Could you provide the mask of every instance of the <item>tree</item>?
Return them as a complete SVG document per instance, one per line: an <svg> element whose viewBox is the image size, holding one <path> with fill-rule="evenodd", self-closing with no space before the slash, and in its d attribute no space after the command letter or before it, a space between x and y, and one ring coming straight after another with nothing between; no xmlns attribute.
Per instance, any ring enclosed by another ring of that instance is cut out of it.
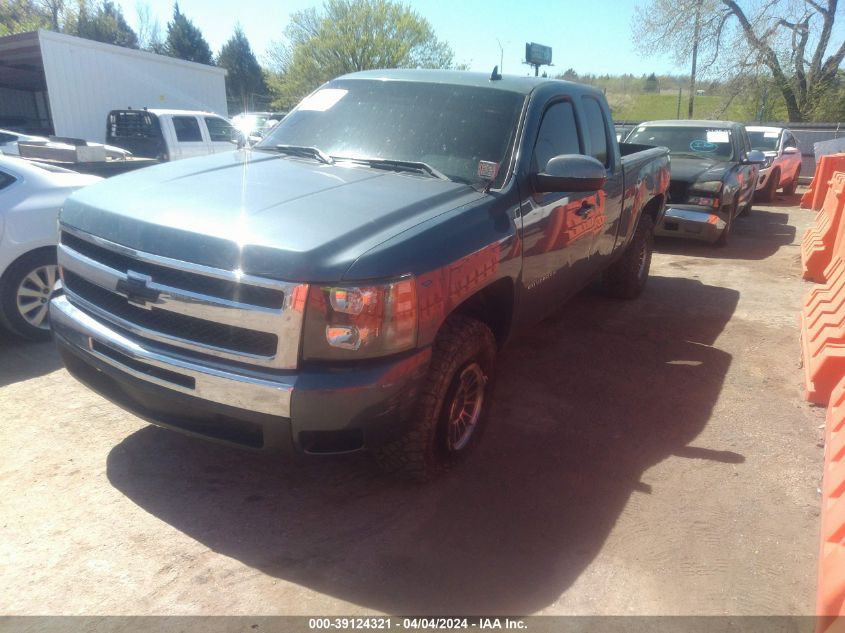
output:
<svg viewBox="0 0 845 633"><path fill-rule="evenodd" d="M804 121L821 115L815 112L819 104L829 102L828 93L837 89L837 72L845 57L845 40L833 43L837 16L842 17L837 0L770 0L764 3L730 0L651 0L649 4L636 10L633 25L634 39L646 54L656 51L671 52L679 63L692 61L691 94L695 92L696 70L701 74L718 73L726 77L755 75L762 66L785 102L789 121ZM704 60L696 69L698 58Z"/></svg>
<svg viewBox="0 0 845 633"><path fill-rule="evenodd" d="M126 21L120 7L114 5L113 0L103 0L100 4L92 7L85 2L80 2L78 14L76 18L75 30L72 34L88 39L129 48L138 48L138 38Z"/></svg>
<svg viewBox="0 0 845 633"><path fill-rule="evenodd" d="M651 93L659 93L659 83L657 78L655 74L651 73L646 79L644 86L644 92Z"/></svg>
<svg viewBox="0 0 845 633"><path fill-rule="evenodd" d="M165 44L165 53L170 56L213 66L213 59L211 49L199 29L180 10L177 1L174 5L173 20L167 24L167 36Z"/></svg>
<svg viewBox="0 0 845 633"><path fill-rule="evenodd" d="M277 45L271 53L277 72L272 84L277 97L276 103L282 107L290 107L323 82L345 73L376 68L451 68L453 64L453 52L449 45L436 37L430 23L407 6L391 0L326 0L320 12L313 8L293 13L286 34L287 43Z"/></svg>
<svg viewBox="0 0 845 633"><path fill-rule="evenodd" d="M0 36L32 31L42 28L50 28L49 16L40 5L30 0L3 0L0 4Z"/></svg>
<svg viewBox="0 0 845 633"><path fill-rule="evenodd" d="M558 77L565 80L577 82L579 78L578 73L572 68L568 68L563 74Z"/></svg>
<svg viewBox="0 0 845 633"><path fill-rule="evenodd" d="M165 54L165 44L162 38L161 31L161 26L157 17L153 17L149 3L139 1L136 5L139 47L143 50L159 54Z"/></svg>
<svg viewBox="0 0 845 633"><path fill-rule="evenodd" d="M768 68L785 101L790 121L803 121L810 117L827 92L836 89L837 74L845 56L845 38L825 60L836 21L838 0L815 1L805 0L798 6L794 17L772 12L770 6L766 5L749 19L744 10L733 0L721 0L730 15L738 21L745 39L758 60ZM778 36L785 34L789 39L789 44L785 51L778 46Z"/></svg>
<svg viewBox="0 0 845 633"><path fill-rule="evenodd" d="M244 109L251 109L252 100L251 96L266 93L267 89L261 68L241 27L238 25L230 39L222 46L217 59L217 65L225 68L228 72L226 80L227 93L230 98L236 100Z"/></svg>

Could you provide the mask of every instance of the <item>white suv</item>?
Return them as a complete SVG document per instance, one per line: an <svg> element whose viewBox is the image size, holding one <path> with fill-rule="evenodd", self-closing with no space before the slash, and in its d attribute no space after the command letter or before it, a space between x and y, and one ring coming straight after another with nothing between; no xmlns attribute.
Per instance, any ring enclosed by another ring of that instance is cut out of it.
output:
<svg viewBox="0 0 845 633"><path fill-rule="evenodd" d="M771 201L774 197L776 191L782 187L784 194L792 195L797 187L802 163L802 156L796 139L789 129L779 127L759 126L745 126L753 149L762 151L766 157L766 164L761 168L757 185L757 198L763 201Z"/></svg>

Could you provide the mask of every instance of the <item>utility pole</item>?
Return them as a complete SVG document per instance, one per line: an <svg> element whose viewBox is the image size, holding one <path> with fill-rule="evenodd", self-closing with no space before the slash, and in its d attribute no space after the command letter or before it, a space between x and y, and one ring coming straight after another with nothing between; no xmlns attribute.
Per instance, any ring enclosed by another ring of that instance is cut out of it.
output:
<svg viewBox="0 0 845 633"><path fill-rule="evenodd" d="M499 39L497 37L496 39L497 43L500 49L500 60L499 71L502 75L504 71L503 66L503 48L501 43Z"/></svg>
<svg viewBox="0 0 845 633"><path fill-rule="evenodd" d="M679 82L678 88L678 92L677 111L676 119L680 119L681 106L682 96L682 86Z"/></svg>
<svg viewBox="0 0 845 633"><path fill-rule="evenodd" d="M692 58L692 65L690 79L690 89L688 111L688 118L692 119L693 117L695 92L697 57L699 43L700 33L701 10L702 0L697 0L696 4L693 41Z"/></svg>

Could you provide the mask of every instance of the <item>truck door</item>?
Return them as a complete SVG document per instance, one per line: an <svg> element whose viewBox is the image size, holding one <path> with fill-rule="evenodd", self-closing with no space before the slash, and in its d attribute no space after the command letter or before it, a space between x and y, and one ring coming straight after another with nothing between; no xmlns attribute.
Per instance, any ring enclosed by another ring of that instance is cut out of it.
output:
<svg viewBox="0 0 845 633"><path fill-rule="evenodd" d="M586 153L595 158L605 166L607 171L607 180L602 191L597 194L596 208L591 217L590 229L592 237L591 257L596 268L601 268L608 259L613 255L619 229L619 224L622 212L624 181L621 158L616 150L617 145L610 140L615 138L608 114L596 98L586 95L580 98L582 127L585 131Z"/></svg>
<svg viewBox="0 0 845 633"><path fill-rule="evenodd" d="M525 313L538 316L549 313L564 299L578 291L591 276L590 254L595 213L601 202L601 192L579 193L570 192L540 193L530 189L522 204L523 273L522 278ZM568 100L559 100L548 105L543 116L532 158L532 173L543 171L549 159L562 154L582 154L584 145L576 121L573 103Z"/></svg>
<svg viewBox="0 0 845 633"><path fill-rule="evenodd" d="M203 118L207 131L212 153L226 152L235 150L238 147L237 142L238 132L231 124L221 117L213 116L207 116Z"/></svg>
<svg viewBox="0 0 845 633"><path fill-rule="evenodd" d="M210 153L209 143L203 138L198 117L191 115L174 115L171 118L175 139L174 147L171 153L171 160L191 157L205 155Z"/></svg>

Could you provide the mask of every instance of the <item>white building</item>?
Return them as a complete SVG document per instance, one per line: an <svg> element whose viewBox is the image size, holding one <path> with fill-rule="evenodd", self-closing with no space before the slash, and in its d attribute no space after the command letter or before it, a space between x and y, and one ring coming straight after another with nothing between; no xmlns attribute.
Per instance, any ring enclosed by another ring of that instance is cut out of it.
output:
<svg viewBox="0 0 845 633"><path fill-rule="evenodd" d="M228 117L224 69L42 30L0 38L0 128L8 127L104 143L107 115L110 110L143 107L210 111Z"/></svg>

